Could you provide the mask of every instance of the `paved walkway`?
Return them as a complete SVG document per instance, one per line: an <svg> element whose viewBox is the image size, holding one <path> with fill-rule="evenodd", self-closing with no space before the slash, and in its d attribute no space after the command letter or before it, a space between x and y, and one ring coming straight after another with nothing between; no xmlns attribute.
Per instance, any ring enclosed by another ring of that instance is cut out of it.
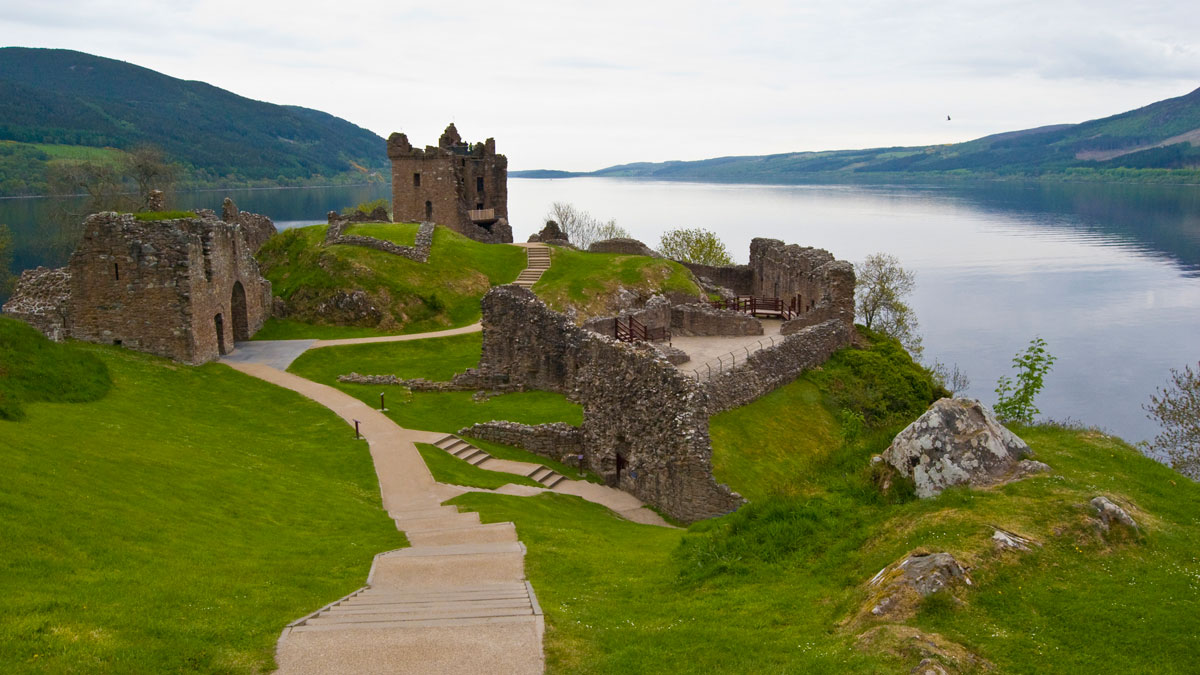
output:
<svg viewBox="0 0 1200 675"><path fill-rule="evenodd" d="M762 346L770 346L772 336L778 343L781 321L770 319L761 319L764 335L754 336L673 336L671 345L689 354L690 360L675 366L680 370L691 374L695 368L704 371L707 365L711 365L713 371L717 371L721 359L727 369L730 362L736 357L736 362L741 363L748 354L758 350Z"/></svg>
<svg viewBox="0 0 1200 675"><path fill-rule="evenodd" d="M357 420L374 460L384 507L409 539L411 547L377 555L364 588L286 627L276 647L280 673L466 673L471 672L542 673L544 619L524 572L524 550L511 523L481 525L477 513L463 513L441 503L462 491L435 482L413 443L434 442L445 434L404 429L361 401L338 390L262 364L232 361L227 364L242 372L295 391L333 410L351 425Z"/></svg>

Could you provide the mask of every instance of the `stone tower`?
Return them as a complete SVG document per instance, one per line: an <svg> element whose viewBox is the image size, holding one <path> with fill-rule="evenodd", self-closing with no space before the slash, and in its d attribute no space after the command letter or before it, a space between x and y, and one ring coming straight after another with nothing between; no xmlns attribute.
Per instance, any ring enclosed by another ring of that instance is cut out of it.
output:
<svg viewBox="0 0 1200 675"><path fill-rule="evenodd" d="M397 222L437 222L473 239L489 243L512 243L512 232L507 220L507 158L495 152L495 141L491 137L482 143L470 144L463 142L454 124L449 124L436 145L421 149L413 148L404 133L392 133L387 142L387 150L392 166L393 220Z"/></svg>

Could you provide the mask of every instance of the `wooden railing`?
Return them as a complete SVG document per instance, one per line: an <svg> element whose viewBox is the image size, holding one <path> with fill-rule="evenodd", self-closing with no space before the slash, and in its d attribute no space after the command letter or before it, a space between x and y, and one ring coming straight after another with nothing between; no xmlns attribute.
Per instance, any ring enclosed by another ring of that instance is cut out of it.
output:
<svg viewBox="0 0 1200 675"><path fill-rule="evenodd" d="M474 210L469 210L468 215L471 221L477 223L488 223L495 222L497 219L495 215L495 209L478 209Z"/></svg>
<svg viewBox="0 0 1200 675"><path fill-rule="evenodd" d="M667 327L663 326L655 327L647 327L635 318L631 316L624 319L618 317L614 319L614 336L617 340L625 342L644 341L670 341L671 335Z"/></svg>
<svg viewBox="0 0 1200 675"><path fill-rule="evenodd" d="M756 317L762 316L777 317L787 320L794 318L802 312L800 306L800 297L794 297L786 306L781 298L773 297L740 296L734 299L713 301L710 303L714 308L731 310L746 313Z"/></svg>

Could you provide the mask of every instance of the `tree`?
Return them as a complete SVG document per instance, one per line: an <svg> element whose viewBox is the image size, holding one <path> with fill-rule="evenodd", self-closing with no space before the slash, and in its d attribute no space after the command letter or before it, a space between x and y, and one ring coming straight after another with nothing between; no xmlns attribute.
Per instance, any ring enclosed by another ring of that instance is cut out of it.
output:
<svg viewBox="0 0 1200 675"><path fill-rule="evenodd" d="M174 185L178 171L176 165L167 162L162 149L152 145L139 145L128 151L122 159L122 173L136 185L137 194L136 205L137 210L147 210L151 193L156 190L166 192Z"/></svg>
<svg viewBox="0 0 1200 675"><path fill-rule="evenodd" d="M1045 341L1039 337L1035 337L1024 352L1014 356L1012 363L1017 372L1015 381L1004 375L998 381L995 391L998 398L994 410L1000 420L1006 422L1032 423L1035 415L1040 414L1040 410L1034 405L1034 399L1044 386L1044 377L1051 369L1056 358L1047 351Z"/></svg>
<svg viewBox="0 0 1200 675"><path fill-rule="evenodd" d="M1143 408L1148 412L1147 417L1159 423L1162 429L1150 445L1160 456L1164 456L1172 467L1194 480L1200 480L1200 362L1195 371L1186 365L1182 371L1170 369L1171 377L1167 386L1159 388Z"/></svg>
<svg viewBox="0 0 1200 675"><path fill-rule="evenodd" d="M661 236L658 248L658 252L665 257L684 262L718 266L731 265L733 261L724 243L713 232L699 228L681 228L668 231Z"/></svg>
<svg viewBox="0 0 1200 675"><path fill-rule="evenodd" d="M970 381L966 372L960 369L957 363L948 366L940 361L936 360L928 369L935 382L955 395L963 394L970 387Z"/></svg>
<svg viewBox="0 0 1200 675"><path fill-rule="evenodd" d="M923 352L922 340L918 332L918 323L914 311L904 300L915 288L915 275L902 267L898 258L887 253L876 253L867 256L861 263L855 265L856 281L856 318L869 329L876 330L899 340L914 358L919 358Z"/></svg>
<svg viewBox="0 0 1200 675"><path fill-rule="evenodd" d="M613 218L603 223L589 213L565 202L554 202L545 218L557 222L561 230L567 235L570 242L580 249L585 249L594 242L617 237L628 237L629 233L618 225Z"/></svg>
<svg viewBox="0 0 1200 675"><path fill-rule="evenodd" d="M0 224L0 296L7 296L12 292L15 280L12 274L11 269L13 258L13 240L11 231L6 224Z"/></svg>

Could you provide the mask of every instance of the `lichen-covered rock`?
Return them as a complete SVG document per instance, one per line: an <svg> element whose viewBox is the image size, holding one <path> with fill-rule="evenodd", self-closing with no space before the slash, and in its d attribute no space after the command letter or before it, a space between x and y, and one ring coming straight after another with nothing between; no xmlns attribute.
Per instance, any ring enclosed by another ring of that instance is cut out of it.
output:
<svg viewBox="0 0 1200 675"><path fill-rule="evenodd" d="M1012 532L1001 529L996 529L993 534L992 539L994 548L999 551L1018 551L1027 552L1031 550L1033 545L1039 545L1032 540Z"/></svg>
<svg viewBox="0 0 1200 675"><path fill-rule="evenodd" d="M921 661L909 672L921 675L945 675L953 673L988 671L994 668L992 664L958 644L937 633L925 633L914 627L902 625L883 625L874 627L858 636L856 643L859 649L879 654L887 654L897 658Z"/></svg>
<svg viewBox="0 0 1200 675"><path fill-rule="evenodd" d="M932 405L929 410L898 434L883 455L885 460L902 474L914 480L918 497L925 498L936 496L945 488L956 485L986 486L1004 483L1050 469L1044 464L1025 459L1033 453L1026 443L999 423L991 412L977 400L943 398Z"/></svg>
<svg viewBox="0 0 1200 675"><path fill-rule="evenodd" d="M1138 524L1124 509L1104 496L1097 496L1091 500L1090 504L1099 517L1102 531L1108 531L1114 523L1120 524L1135 530L1139 529Z"/></svg>
<svg viewBox="0 0 1200 675"><path fill-rule="evenodd" d="M875 590L868 604L870 615L874 617L890 617L903 618L912 613L919 599L940 591L957 582L962 582L968 585L972 583L965 570L950 553L914 553L880 571L868 582L868 586Z"/></svg>

